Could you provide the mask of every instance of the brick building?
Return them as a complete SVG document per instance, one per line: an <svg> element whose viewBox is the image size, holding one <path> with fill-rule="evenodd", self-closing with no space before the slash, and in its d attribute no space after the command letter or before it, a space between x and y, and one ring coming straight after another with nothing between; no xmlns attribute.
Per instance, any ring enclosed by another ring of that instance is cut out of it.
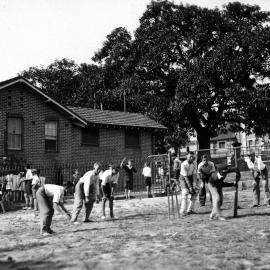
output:
<svg viewBox="0 0 270 270"><path fill-rule="evenodd" d="M37 166L41 164L48 166L59 166L64 163L67 164L75 163L79 165L95 161L108 162L113 162L117 163L124 157L143 160L149 155L153 154L154 148L154 135L155 131L166 128L153 120L141 114L110 111L104 111L85 108L71 107L65 107L49 97L25 79L21 77L17 77L0 83L0 156L7 156L12 158L17 161L21 161Z"/></svg>

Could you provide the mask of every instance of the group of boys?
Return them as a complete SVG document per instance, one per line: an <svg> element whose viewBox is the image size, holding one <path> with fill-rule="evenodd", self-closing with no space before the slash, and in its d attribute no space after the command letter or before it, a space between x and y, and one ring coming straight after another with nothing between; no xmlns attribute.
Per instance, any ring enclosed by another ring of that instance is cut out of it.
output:
<svg viewBox="0 0 270 270"><path fill-rule="evenodd" d="M102 214L101 219L105 219L105 210L106 202L109 201L110 216L111 220L115 218L113 209L114 193L115 185L117 184L119 176L119 169L122 168L126 171L126 183L125 187L127 196L127 199L130 198L130 192L133 188L133 173L137 172L133 166L132 161L126 161L124 158L119 168L114 165L109 165L108 169L104 171L101 170L101 163L95 163L92 170L85 173L76 183L74 191L74 202L73 209L71 213L64 207L64 196L65 188L61 186L50 184L45 184L37 190L36 195L38 205L40 213L41 223L41 234L45 236L54 233L51 229L52 218L54 213L54 209L61 213L65 214L72 224L79 224L77 219L84 205L85 210L82 222L86 223L91 221L89 218L95 202L99 202L100 194L102 197Z"/></svg>
<svg viewBox="0 0 270 270"><path fill-rule="evenodd" d="M180 214L183 216L194 213L194 206L199 194L199 199L201 206L205 206L206 196L206 185L210 193L210 198L212 202L212 211L210 215L210 219L226 220L221 214L221 206L223 202L223 196L222 187L228 187L235 186L241 177L240 170L236 167L225 165L216 166L213 162L210 161L208 155L203 155L201 161L197 167L194 154L191 151L187 156L186 160L182 162L173 154L174 166L174 170L176 182L181 188L181 201ZM260 192L259 183L260 179L262 177L266 200L266 204L270 206L270 194L268 184L268 173L266 165L258 158L256 158L254 153L252 153L247 161L248 166L251 171L254 178L253 189L253 197L254 199L252 207L258 207L260 204ZM232 172L236 172L236 180L230 183L224 181L228 173Z"/></svg>

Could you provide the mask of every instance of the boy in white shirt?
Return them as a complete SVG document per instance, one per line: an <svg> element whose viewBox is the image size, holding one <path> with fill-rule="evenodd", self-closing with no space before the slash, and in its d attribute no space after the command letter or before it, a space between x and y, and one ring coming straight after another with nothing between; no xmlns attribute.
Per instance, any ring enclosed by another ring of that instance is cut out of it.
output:
<svg viewBox="0 0 270 270"><path fill-rule="evenodd" d="M254 178L253 187L253 203L252 207L256 207L260 206L260 177L262 178L263 190L264 188L265 196L265 203L270 206L270 195L268 181L268 172L267 167L260 158L256 158L254 153L252 153L247 161L248 168L251 170L253 178Z"/></svg>
<svg viewBox="0 0 270 270"><path fill-rule="evenodd" d="M90 222L89 217L93 208L94 203L99 192L99 175L101 168L101 164L99 163L95 163L94 165L94 169L85 173L79 180L75 187L74 199L74 203L71 222L74 222L74 224L77 224L77 219L80 212L82 208L84 203L85 208L85 212L83 220L83 222Z"/></svg>
<svg viewBox="0 0 270 270"><path fill-rule="evenodd" d="M30 210L32 209L33 201L32 191L31 187L31 183L33 178L32 171L30 165L27 165L25 179L23 180L24 182L24 194L26 205L23 209L26 210Z"/></svg>
<svg viewBox="0 0 270 270"><path fill-rule="evenodd" d="M58 212L62 213L64 212L70 221L70 215L69 211L65 208L63 204L64 202L64 187L52 184L45 184L44 186L40 187L37 191L36 195L40 213L41 222L41 226L40 233L44 236L50 235L50 234L54 233L51 229L51 225L52 219L54 212L54 207Z"/></svg>
<svg viewBox="0 0 270 270"><path fill-rule="evenodd" d="M102 214L103 214L101 218L104 219L105 219L105 211L106 201L109 200L110 216L113 220L114 216L113 207L113 201L114 199L113 194L115 186L118 182L119 174L119 168L113 165L110 165L109 169L103 172L103 173L100 177L101 182L102 198Z"/></svg>
<svg viewBox="0 0 270 270"><path fill-rule="evenodd" d="M34 205L34 210L37 211L38 211L38 205L36 195L37 190L38 190L41 185L41 183L40 179L38 175L38 170L34 169L32 169L32 177L33 175L32 182L32 193Z"/></svg>
<svg viewBox="0 0 270 270"><path fill-rule="evenodd" d="M152 186L151 180L152 176L151 171L151 166L150 168L149 164L145 163L144 166L142 173L143 177L144 176L146 188L148 194L148 198L152 197L151 190L151 184Z"/></svg>
<svg viewBox="0 0 270 270"><path fill-rule="evenodd" d="M194 155L191 151L187 156L187 158L181 165L180 177L181 193L181 200L180 215L183 216L194 213L194 207L197 196L198 191L197 188L197 166L195 161L194 160ZM188 204L187 206L188 201L189 198L189 206ZM190 195L190 200L189 197Z"/></svg>

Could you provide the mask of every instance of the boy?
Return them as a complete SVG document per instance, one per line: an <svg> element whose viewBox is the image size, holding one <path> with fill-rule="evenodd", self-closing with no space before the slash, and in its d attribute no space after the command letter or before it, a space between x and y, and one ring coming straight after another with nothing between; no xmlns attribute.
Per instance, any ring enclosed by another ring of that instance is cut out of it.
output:
<svg viewBox="0 0 270 270"><path fill-rule="evenodd" d="M251 153L250 157L247 161L248 168L251 170L252 175L254 179L253 184L253 203L252 207L256 207L260 206L260 177L262 178L262 182L265 195L265 203L270 206L270 195L268 183L268 172L267 167L260 158L255 158L255 153Z"/></svg>
<svg viewBox="0 0 270 270"><path fill-rule="evenodd" d="M230 187L235 186L235 185L237 181L239 181L241 177L239 169L235 167L228 167L228 165L221 165L218 171L213 172L209 178L207 184L212 197L212 204L213 206L212 211L210 215L210 220L227 220L221 214L221 210L220 208L223 202L223 190L222 192L223 187ZM227 174L232 172L236 172L236 182L230 183L225 183L224 180L226 178Z"/></svg>
<svg viewBox="0 0 270 270"><path fill-rule="evenodd" d="M132 190L133 190L133 173L137 173L137 171L133 166L133 162L132 160L128 160L128 164L127 165L125 164L126 158L124 158L121 163L120 166L120 168L124 169L126 174L125 179L125 189L126 199L130 199L130 195Z"/></svg>
<svg viewBox="0 0 270 270"><path fill-rule="evenodd" d="M0 194L0 203L2 210L3 214L6 212L5 209L3 201L3 196L5 189L5 185L4 178L1 185Z"/></svg>
<svg viewBox="0 0 270 270"><path fill-rule="evenodd" d="M187 156L187 158L181 165L180 177L181 195L181 200L180 215L183 216L194 213L194 207L197 195L197 166L195 161L194 160L194 155L191 151ZM190 198L189 205L187 205L187 202L190 195Z"/></svg>
<svg viewBox="0 0 270 270"><path fill-rule="evenodd" d="M34 169L32 169L32 177L33 175L32 182L32 193L34 205L34 210L37 211L38 211L38 205L36 195L37 190L38 190L41 185L41 183L38 173L39 175L38 170Z"/></svg>
<svg viewBox="0 0 270 270"><path fill-rule="evenodd" d="M101 181L102 201L102 219L105 219L105 209L106 201L109 200L110 216L112 219L116 217L114 217L113 206L113 202L114 198L113 196L115 185L117 184L119 176L119 168L113 165L110 165L109 169L103 172L101 176L100 177Z"/></svg>
<svg viewBox="0 0 270 270"><path fill-rule="evenodd" d="M144 176L146 188L148 194L148 198L152 197L151 190L151 183L152 185L151 180L152 176L151 171L151 166L150 168L149 164L145 163L144 166L142 173L143 177Z"/></svg>
<svg viewBox="0 0 270 270"><path fill-rule="evenodd" d="M54 207L58 212L62 213L64 212L70 221L70 215L69 211L65 208L63 204L64 196L64 187L52 184L45 184L45 185L39 188L36 193L37 200L39 207L41 222L41 226L40 233L44 236L50 235L51 234L55 232L51 230L51 225L52 219L54 212Z"/></svg>
<svg viewBox="0 0 270 270"><path fill-rule="evenodd" d="M26 206L22 209L27 210L31 210L32 208L33 203L33 199L31 185L33 177L31 167L28 163L26 170L26 172L25 179L23 180L25 184L24 193L25 200Z"/></svg>
<svg viewBox="0 0 270 270"><path fill-rule="evenodd" d="M209 179L209 178L214 171L215 173L215 166L213 162L209 161L209 159L208 155L204 155L202 156L202 160L199 164L198 167L198 171L199 177L201 181L201 185L199 193L199 199L201 206L205 206L206 196L206 188L205 186Z"/></svg>
<svg viewBox="0 0 270 270"><path fill-rule="evenodd" d="M71 222L75 223L73 224L78 224L77 219L80 212L82 208L84 202L85 210L85 214L83 220L83 222L90 222L89 217L93 208L94 203L96 199L95 195L99 193L99 175L101 168L101 164L99 163L95 163L93 167L93 170L86 172L80 179L76 185L75 189L74 198L74 203Z"/></svg>

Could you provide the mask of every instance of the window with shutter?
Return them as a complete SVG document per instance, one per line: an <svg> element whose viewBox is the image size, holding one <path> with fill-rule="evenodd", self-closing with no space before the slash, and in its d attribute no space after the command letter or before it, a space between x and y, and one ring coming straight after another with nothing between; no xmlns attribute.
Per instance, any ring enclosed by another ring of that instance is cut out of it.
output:
<svg viewBox="0 0 270 270"><path fill-rule="evenodd" d="M7 133L8 141L7 139L8 150L22 150L22 131L23 119L21 118L15 118L11 117L7 119Z"/></svg>

